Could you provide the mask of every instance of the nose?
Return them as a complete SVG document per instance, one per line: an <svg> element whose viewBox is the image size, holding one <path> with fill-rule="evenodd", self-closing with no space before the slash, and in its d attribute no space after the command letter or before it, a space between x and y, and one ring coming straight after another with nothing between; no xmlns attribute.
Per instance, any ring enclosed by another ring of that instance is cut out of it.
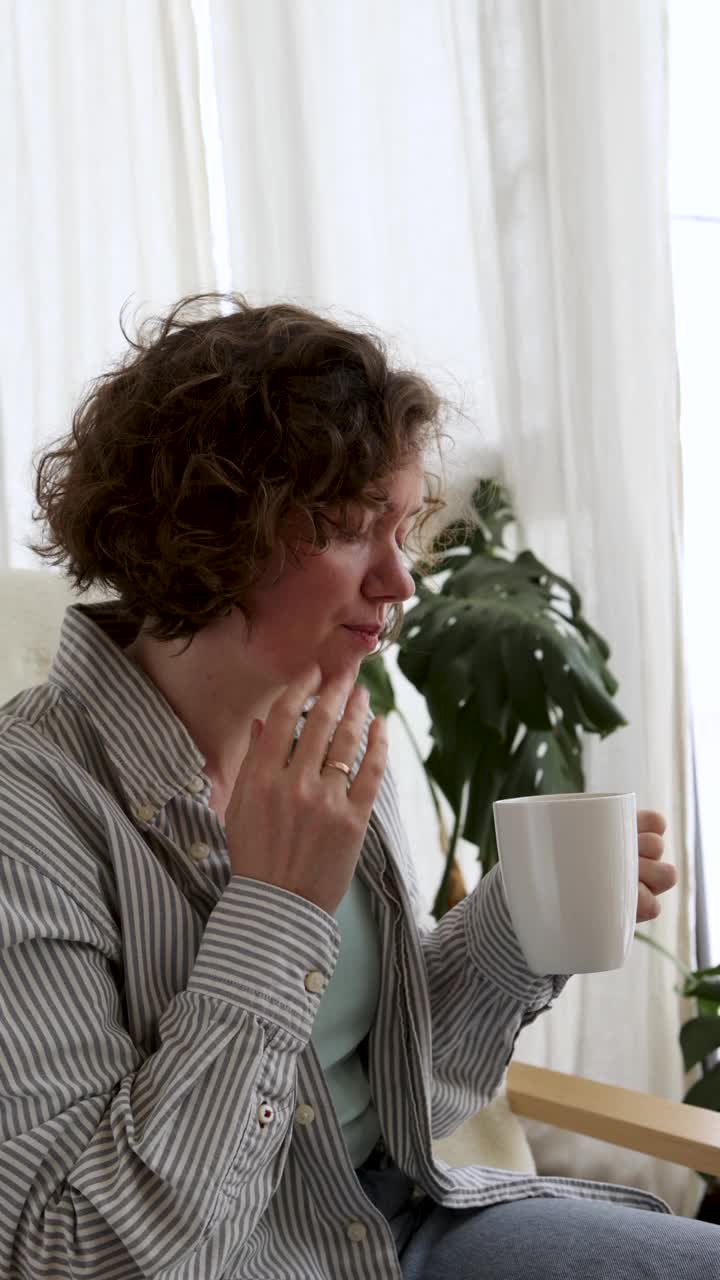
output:
<svg viewBox="0 0 720 1280"><path fill-rule="evenodd" d="M384 555L382 561L374 565L365 577L365 594L369 599L384 601L390 604L408 601L415 593L415 585L412 576L402 560L401 553L397 547L388 555Z"/></svg>

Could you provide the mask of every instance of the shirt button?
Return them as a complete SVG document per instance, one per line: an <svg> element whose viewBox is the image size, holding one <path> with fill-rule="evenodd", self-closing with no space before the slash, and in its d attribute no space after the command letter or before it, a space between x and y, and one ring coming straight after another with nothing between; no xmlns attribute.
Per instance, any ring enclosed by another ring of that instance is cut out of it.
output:
<svg viewBox="0 0 720 1280"><path fill-rule="evenodd" d="M315 970L311 970L305 975L304 983L306 990L312 993L317 994L321 993L324 989L325 985L325 979L323 974L319 971Z"/></svg>
<svg viewBox="0 0 720 1280"><path fill-rule="evenodd" d="M134 809L134 814L137 820L144 822L149 822L153 820L156 815L155 809L150 804L141 804Z"/></svg>
<svg viewBox="0 0 720 1280"><path fill-rule="evenodd" d="M297 1124L303 1126L312 1124L315 1119L315 1113L313 1108L308 1104L299 1104L296 1108L294 1115Z"/></svg>
<svg viewBox="0 0 720 1280"><path fill-rule="evenodd" d="M204 779L200 776L196 776L188 782L186 789L193 794L198 794L204 790L205 784Z"/></svg>
<svg viewBox="0 0 720 1280"><path fill-rule="evenodd" d="M204 842L195 842L190 846L189 853L190 857L195 861L201 861L207 858L210 854L210 846Z"/></svg>
<svg viewBox="0 0 720 1280"><path fill-rule="evenodd" d="M260 1104L257 1110L257 1115L258 1121L261 1127L264 1127L270 1123L274 1118L274 1110L265 1102Z"/></svg>
<svg viewBox="0 0 720 1280"><path fill-rule="evenodd" d="M354 1242L361 1242L367 1237L367 1227L362 1223L358 1221L352 1221L347 1225L346 1233L349 1239Z"/></svg>

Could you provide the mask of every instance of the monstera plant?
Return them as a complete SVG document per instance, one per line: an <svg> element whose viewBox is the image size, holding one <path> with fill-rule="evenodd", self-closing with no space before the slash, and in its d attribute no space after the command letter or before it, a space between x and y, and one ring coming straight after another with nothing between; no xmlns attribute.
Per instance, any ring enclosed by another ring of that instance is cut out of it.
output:
<svg viewBox="0 0 720 1280"><path fill-rule="evenodd" d="M516 554L505 545L505 534L514 517L505 491L494 482L481 480L472 497L478 528L461 521L442 532L442 551L429 576L413 573L417 602L408 610L397 645L397 666L423 696L429 713L432 748L426 760L396 699L391 679L381 656L364 662L358 679L368 687L374 712L399 715L425 772L438 819L441 845L446 857L445 870L431 912L438 921L451 905L456 846L460 836L475 845L484 872L497 860L492 808L495 799L583 790L582 732L605 736L627 723L613 700L618 685L608 668L609 646L582 616L580 595L568 581L553 572L526 549ZM696 1001L697 1014L681 1027L680 1044L686 1072L705 1063L705 1073L688 1089L684 1101L720 1111L720 987L720 967L691 971L649 935L637 932L636 937L666 953L683 975L679 993ZM451 836L446 832L439 796L442 792L455 815Z"/></svg>
<svg viewBox="0 0 720 1280"><path fill-rule="evenodd" d="M472 497L478 527L459 521L442 531L442 552L428 577L415 572L416 603L408 610L397 645L399 668L426 700L433 746L426 760L397 704L392 683L381 655L364 663L359 678L369 689L373 712L401 717L425 771L438 818L446 868L432 910L437 921L448 908L458 838L474 843L484 872L497 860L492 810L494 800L520 795L577 791L584 789L581 731L605 736L626 723L613 698L618 684L607 668L608 645L582 616L580 595L570 583L550 570L527 549L516 554L505 547L504 536L514 517L504 489L493 481L480 480ZM443 793L455 817L451 837L445 830L438 793Z"/></svg>

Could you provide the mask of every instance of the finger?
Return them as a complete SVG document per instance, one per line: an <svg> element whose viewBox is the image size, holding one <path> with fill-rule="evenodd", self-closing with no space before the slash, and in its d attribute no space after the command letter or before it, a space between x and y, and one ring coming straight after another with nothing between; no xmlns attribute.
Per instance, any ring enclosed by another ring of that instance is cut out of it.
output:
<svg viewBox="0 0 720 1280"><path fill-rule="evenodd" d="M356 684L347 701L344 713L336 729L331 743L330 756L335 761L340 761L352 767L357 757L361 742L369 705L369 693L363 686ZM350 779L339 770L330 770L322 776L330 778L334 776L346 786ZM320 762L321 770L325 759Z"/></svg>
<svg viewBox="0 0 720 1280"><path fill-rule="evenodd" d="M661 858L664 850L664 841L662 836L653 832L644 832L638 835L638 849L640 856L652 859L657 859Z"/></svg>
<svg viewBox="0 0 720 1280"><path fill-rule="evenodd" d="M677 870L671 863L654 861L640 857L639 862L639 881L644 885L654 894L664 893L677 883Z"/></svg>
<svg viewBox="0 0 720 1280"><path fill-rule="evenodd" d="M317 692L322 683L322 673L317 663L302 672L295 680L291 681L283 692L273 703L265 720L261 737L254 745L255 750L261 748L264 758L269 757L281 766L286 764L291 746L295 728L308 698Z"/></svg>
<svg viewBox="0 0 720 1280"><path fill-rule="evenodd" d="M637 814L637 825L639 833L646 832L653 832L661 836L665 833L667 825L664 817L660 812L651 810L640 810Z"/></svg>
<svg viewBox="0 0 720 1280"><path fill-rule="evenodd" d="M658 900L642 883L639 887L638 902L636 920L639 923L646 922L657 918L661 911L661 905Z"/></svg>
<svg viewBox="0 0 720 1280"><path fill-rule="evenodd" d="M386 723L384 716L378 716L373 719L369 729L367 746L360 766L348 794L351 803L364 820L369 816L378 794L386 770L388 751L388 739Z"/></svg>
<svg viewBox="0 0 720 1280"><path fill-rule="evenodd" d="M327 755L329 746L338 727L338 722L353 689L353 678L346 673L331 678L312 708L307 715L304 726L289 766L294 773L308 768L318 775Z"/></svg>

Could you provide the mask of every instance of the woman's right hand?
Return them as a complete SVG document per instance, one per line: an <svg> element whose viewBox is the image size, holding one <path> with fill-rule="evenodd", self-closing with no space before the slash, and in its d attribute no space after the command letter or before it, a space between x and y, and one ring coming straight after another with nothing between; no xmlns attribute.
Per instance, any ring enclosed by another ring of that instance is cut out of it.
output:
<svg viewBox="0 0 720 1280"><path fill-rule="evenodd" d="M346 677L333 678L307 714L305 725L290 760L293 732L305 704L319 686L322 676L317 664L290 684L273 704L259 735L252 740L225 813L225 826L232 873L277 885L305 898L332 915L349 888L360 855L372 808L382 783L387 760L388 741L384 718L375 718L371 723L365 755L349 789L347 776L340 770L322 768L331 744L330 757L353 766L359 750L368 707L367 691ZM344 699L348 699L342 719L337 723Z"/></svg>

